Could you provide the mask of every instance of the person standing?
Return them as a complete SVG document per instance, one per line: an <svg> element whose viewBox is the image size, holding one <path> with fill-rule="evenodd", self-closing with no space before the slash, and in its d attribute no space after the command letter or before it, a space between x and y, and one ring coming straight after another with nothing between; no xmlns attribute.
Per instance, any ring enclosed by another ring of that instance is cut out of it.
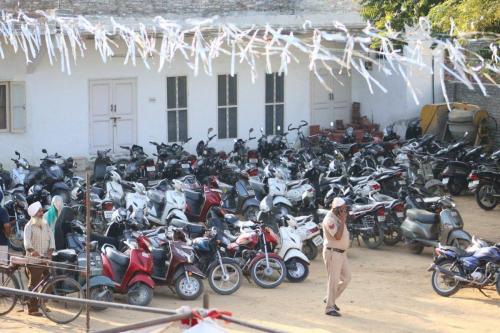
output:
<svg viewBox="0 0 500 333"><path fill-rule="evenodd" d="M44 215L44 218L53 232L55 231L55 227L56 221L61 212L63 208L64 203L62 197L57 195L55 195L52 199L50 208L47 211Z"/></svg>
<svg viewBox="0 0 500 333"><path fill-rule="evenodd" d="M11 231L11 227L9 219L9 215L6 209L0 205L0 260L0 264L4 265L8 265L8 252L9 238ZM2 203L3 199L3 193L0 189L0 204Z"/></svg>
<svg viewBox="0 0 500 333"><path fill-rule="evenodd" d="M351 274L347 258L346 251L349 246L350 240L346 224L348 211L345 201L341 198L335 198L333 201L331 211L328 212L323 221L322 225L324 238L323 251L323 257L328 276L325 314L332 316L341 317L340 310L337 306L336 302L349 283L351 278Z"/></svg>
<svg viewBox="0 0 500 333"><path fill-rule="evenodd" d="M40 282L47 270L44 263L41 259L42 257L51 259L51 255L55 248L54 234L48 224L43 217L43 212L42 205L38 201L28 206L28 213L31 217L24 230L24 247L25 247L28 259L27 272L29 282L28 283L28 289L31 290ZM35 316L43 316L39 311L39 304L37 298L31 298L28 303L28 314Z"/></svg>

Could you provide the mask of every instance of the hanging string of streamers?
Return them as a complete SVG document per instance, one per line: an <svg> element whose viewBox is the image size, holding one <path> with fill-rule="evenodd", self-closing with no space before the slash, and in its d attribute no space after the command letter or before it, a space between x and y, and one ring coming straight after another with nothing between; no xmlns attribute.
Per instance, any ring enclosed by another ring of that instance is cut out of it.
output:
<svg viewBox="0 0 500 333"><path fill-rule="evenodd" d="M139 59L150 70L152 57L159 59L156 70L161 71L167 63L171 63L179 54L197 76L201 69L209 75L213 74L213 61L223 55L230 57L230 70L233 75L237 63L243 63L249 66L253 83L257 75L257 59L264 57L267 73L272 72L271 57L278 57L280 61L279 72L287 74L290 62L299 62L297 55L301 53L307 56L309 68L327 90L332 90L318 73L319 64L324 66L334 78L343 71L359 73L365 80L372 94L375 87L386 93L386 88L366 69L365 62L369 61L386 75L401 75L413 96L415 103L420 104L411 79L406 73L405 67L410 66L432 73L433 69L430 64L425 62L424 52L431 52L435 57L435 67L439 71L444 98L448 101L444 81L445 73L473 89L476 83L483 94L487 95L484 81L500 87L495 79L499 72L498 35L494 35L489 46L491 58L486 59L472 49L467 49L462 42L471 35L458 32L453 22L449 37L432 36L430 22L425 18L421 18L416 26L406 28L404 32L393 31L389 24L382 32L368 23L361 32L353 33L341 22L333 22L329 30L316 28L307 20L300 29L293 31L283 28L275 28L270 25L241 28L231 23L218 23L216 18L196 20L188 19L181 23L156 16L152 21L136 24L133 28L118 22L111 17L107 23L101 22L95 23L82 16L62 17L43 11L37 11L29 15L21 11L14 13L2 11L0 18L0 58L5 58L5 46L11 46L15 53L22 52L28 64L39 56L44 43L51 66L58 60L62 71L71 74L71 65L84 56L88 46L84 37L91 36L96 50L105 64L114 55L118 45L115 36L119 37L126 47L124 64L132 63L135 67ZM405 52L401 52L401 44L409 45ZM332 42L345 47L333 49ZM381 46L375 49L371 47L374 43Z"/></svg>

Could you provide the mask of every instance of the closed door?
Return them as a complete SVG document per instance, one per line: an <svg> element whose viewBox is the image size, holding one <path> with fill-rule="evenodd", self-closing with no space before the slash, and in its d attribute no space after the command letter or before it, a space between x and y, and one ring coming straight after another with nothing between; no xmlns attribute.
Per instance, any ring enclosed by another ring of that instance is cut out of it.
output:
<svg viewBox="0 0 500 333"><path fill-rule="evenodd" d="M90 113L91 117L90 122L90 152L94 154L97 150L112 149L113 153L125 152L119 146L130 146L136 142L136 126L135 122L136 114L136 87L135 80L127 79L121 79L119 80L96 80L90 82Z"/></svg>
<svg viewBox="0 0 500 333"><path fill-rule="evenodd" d="M342 120L346 123L350 122L351 87L350 77L345 74L341 75L336 74L336 80L325 70L320 70L319 73L325 85L321 83L314 73L311 73L311 125L319 125L323 128L328 128L331 123L335 123L335 120ZM332 91L328 91L324 85L328 86Z"/></svg>

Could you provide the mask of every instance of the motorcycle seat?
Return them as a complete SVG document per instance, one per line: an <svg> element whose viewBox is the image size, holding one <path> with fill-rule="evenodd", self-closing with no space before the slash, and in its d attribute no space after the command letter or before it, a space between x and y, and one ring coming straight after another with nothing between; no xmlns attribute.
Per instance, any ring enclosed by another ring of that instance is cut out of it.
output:
<svg viewBox="0 0 500 333"><path fill-rule="evenodd" d="M124 267L128 266L130 258L112 247L107 246L105 249L106 256L112 261L119 265L120 266Z"/></svg>
<svg viewBox="0 0 500 333"><path fill-rule="evenodd" d="M370 177L371 176L362 176L360 177L350 177L349 180L351 183L356 184L361 182L368 181Z"/></svg>
<svg viewBox="0 0 500 333"><path fill-rule="evenodd" d="M52 260L57 262L61 262L65 261L70 262L75 262L77 258L76 250L72 249L64 249L54 252L52 255Z"/></svg>
<svg viewBox="0 0 500 333"><path fill-rule="evenodd" d="M356 204L352 205L351 210L352 212L357 213L370 210L374 208L374 206L380 204L378 203L376 204L366 204L362 205L360 204Z"/></svg>
<svg viewBox="0 0 500 333"><path fill-rule="evenodd" d="M308 182L308 179L298 179L300 180L296 180L288 181L287 183L287 187L290 188L297 187L302 185Z"/></svg>
<svg viewBox="0 0 500 333"><path fill-rule="evenodd" d="M184 192L187 200L193 201L196 202L201 201L203 198L203 193L199 191L197 191L185 189Z"/></svg>
<svg viewBox="0 0 500 333"><path fill-rule="evenodd" d="M419 209L408 209L407 212L407 217L412 220L415 220L422 223L427 224L432 224L436 223L437 219L437 214L432 213L425 210Z"/></svg>
<svg viewBox="0 0 500 333"><path fill-rule="evenodd" d="M205 226L201 224L193 223L177 219L173 219L170 225L175 227L182 228L187 233L190 238L195 237L202 236L205 231Z"/></svg>
<svg viewBox="0 0 500 333"><path fill-rule="evenodd" d="M234 227L239 228L251 228L256 225L255 224L255 223L251 221L236 221L238 222L234 223Z"/></svg>

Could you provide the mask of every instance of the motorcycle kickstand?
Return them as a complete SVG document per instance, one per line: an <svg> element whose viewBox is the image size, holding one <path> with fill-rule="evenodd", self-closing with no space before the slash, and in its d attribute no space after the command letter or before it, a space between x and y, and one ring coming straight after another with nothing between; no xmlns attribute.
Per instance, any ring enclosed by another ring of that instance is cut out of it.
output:
<svg viewBox="0 0 500 333"><path fill-rule="evenodd" d="M481 289L483 288L477 288L485 297L490 298L492 297L488 295Z"/></svg>

